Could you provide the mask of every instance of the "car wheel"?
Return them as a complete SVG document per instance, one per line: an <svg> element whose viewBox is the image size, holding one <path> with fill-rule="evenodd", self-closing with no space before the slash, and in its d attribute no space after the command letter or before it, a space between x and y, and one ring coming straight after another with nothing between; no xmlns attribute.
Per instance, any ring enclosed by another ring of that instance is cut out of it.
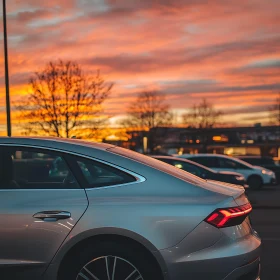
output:
<svg viewBox="0 0 280 280"><path fill-rule="evenodd" d="M84 249L72 258L61 272L58 278L60 280L113 280L161 280L163 279L158 267L150 256L146 254L136 246L134 249L134 246L110 242L99 242Z"/></svg>
<svg viewBox="0 0 280 280"><path fill-rule="evenodd" d="M248 181L249 189L254 190L258 190L262 188L263 187L263 183L261 178L257 176L253 176L251 177L250 177Z"/></svg>

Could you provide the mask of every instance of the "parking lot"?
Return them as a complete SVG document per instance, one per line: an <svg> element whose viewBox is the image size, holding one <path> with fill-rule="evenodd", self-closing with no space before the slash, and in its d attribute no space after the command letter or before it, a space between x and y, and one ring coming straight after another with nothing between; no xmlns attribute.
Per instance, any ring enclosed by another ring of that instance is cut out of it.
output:
<svg viewBox="0 0 280 280"><path fill-rule="evenodd" d="M262 256L261 263L262 267L261 280L267 280L278 279L279 269L280 245L280 186L275 186L273 187L267 187L260 191L253 192L249 191L248 194L254 209L251 215L251 217L254 229L258 232L262 239Z"/></svg>

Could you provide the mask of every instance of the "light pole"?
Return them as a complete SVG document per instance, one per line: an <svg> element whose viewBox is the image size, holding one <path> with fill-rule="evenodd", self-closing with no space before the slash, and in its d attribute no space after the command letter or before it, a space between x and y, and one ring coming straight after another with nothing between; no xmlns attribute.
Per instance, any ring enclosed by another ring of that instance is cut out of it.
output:
<svg viewBox="0 0 280 280"><path fill-rule="evenodd" d="M3 26L4 30L3 34L4 36L4 49L5 69L5 77L6 97L6 109L7 129L7 134L10 138L11 134L11 125L10 106L10 101L9 84L9 80L8 61L8 51L7 34L7 30L6 11L6 0L2 0L3 2Z"/></svg>

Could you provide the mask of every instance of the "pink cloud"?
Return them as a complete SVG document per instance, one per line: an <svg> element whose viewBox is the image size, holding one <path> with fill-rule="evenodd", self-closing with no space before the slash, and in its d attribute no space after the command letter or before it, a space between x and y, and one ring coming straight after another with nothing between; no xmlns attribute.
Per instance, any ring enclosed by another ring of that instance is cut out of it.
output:
<svg viewBox="0 0 280 280"><path fill-rule="evenodd" d="M167 94L172 108L186 108L203 97L208 97L220 108L226 108L228 100L231 100L231 110L237 114L242 113L238 106L242 102L256 116L256 109L272 103L275 96L275 92L279 91L279 64L260 66L255 62L268 60L280 61L280 38L279 31L280 19L279 15L280 1L274 0L263 1L259 0L229 1L215 0L210 2L206 0L180 0L176 1L160 0L155 1L145 0L128 1L124 0L84 1L67 0L58 2L53 0L47 1L28 0L26 1L8 0L8 18L10 66L12 100L23 94L28 78L32 72L40 69L50 60L61 58L78 60L87 71L94 71L99 67L107 79L116 83L114 93L105 108L111 114L122 114L130 101L144 88L156 88ZM0 70L0 81L3 86L3 66ZM3 87L0 90L0 96L4 97ZM266 99L261 98L265 92Z"/></svg>

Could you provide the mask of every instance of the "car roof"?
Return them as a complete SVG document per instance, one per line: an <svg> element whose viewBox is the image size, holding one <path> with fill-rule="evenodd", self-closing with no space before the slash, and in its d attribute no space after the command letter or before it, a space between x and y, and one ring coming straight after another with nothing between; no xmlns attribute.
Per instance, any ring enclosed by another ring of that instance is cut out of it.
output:
<svg viewBox="0 0 280 280"><path fill-rule="evenodd" d="M214 157L214 156L218 157L216 156L220 157L229 158L229 156L220 154L215 154L202 153L198 154L184 154L179 156L180 159L180 157L182 158L187 157L185 158L198 157ZM177 156L178 158L178 155Z"/></svg>
<svg viewBox="0 0 280 280"><path fill-rule="evenodd" d="M47 147L52 148L54 143L56 143L62 145L64 144L69 145L74 145L90 147L95 149L104 150L114 147L113 145L104 143L85 141L87 140L73 139L66 138L52 137L32 137L34 136L26 137L22 137L18 136L20 137L0 137L0 144L9 144L35 146Z"/></svg>

